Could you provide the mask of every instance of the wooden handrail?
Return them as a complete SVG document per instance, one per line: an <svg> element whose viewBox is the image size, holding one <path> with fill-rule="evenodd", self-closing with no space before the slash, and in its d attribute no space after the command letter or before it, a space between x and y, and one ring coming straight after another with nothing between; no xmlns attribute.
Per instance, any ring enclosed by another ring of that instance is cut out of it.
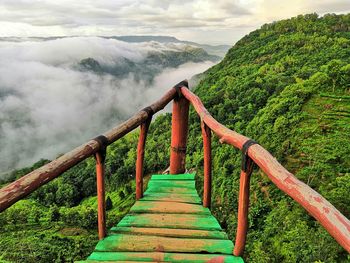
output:
<svg viewBox="0 0 350 263"><path fill-rule="evenodd" d="M100 136L80 146L51 162L11 183L0 190L0 212L31 193L41 186L47 183L83 160L94 155L96 160L97 187L98 201L98 217L99 239L103 238L106 234L105 215L104 168L105 148L134 129L141 125L141 129L138 147L136 171L136 199L141 198L143 193L142 185L144 150L148 128L153 114L164 108L174 98L172 122L172 131L170 169L171 173L183 173L185 168L185 159L188 128L188 107L191 102L201 119L204 153L204 186L203 205L209 208L211 201L211 131L220 138L220 142L229 144L241 150L250 139L227 128L213 118L204 106L199 98L188 89L188 84L185 80L171 89L159 100L137 113L131 118ZM239 201L238 224L234 254L238 256L243 254L248 226L249 188L249 180L252 170L253 161L265 173L276 186L291 197L306 209L336 240L343 247L350 253L350 221L322 196L302 182L289 172L266 150L258 144L252 144L247 150L246 168L241 170Z"/></svg>
<svg viewBox="0 0 350 263"><path fill-rule="evenodd" d="M291 173L284 168L268 151L258 144L253 144L248 150L247 154L260 168L278 188L291 197L309 212L335 239L340 245L350 253L350 221L322 196L307 185L299 180ZM187 88L183 85L181 92L185 98L189 100L204 123L220 138L220 142L229 144L241 150L244 144L250 139L227 128L213 118L204 106L200 99ZM242 234L236 236L236 246L244 246L246 234ZM245 198L246 194L240 194L239 203L246 206L249 199ZM247 217L243 216L238 218L238 225L242 226L247 225ZM235 253L235 255L241 255L244 249L239 249L239 254ZM247 191L247 184L245 188Z"/></svg>
<svg viewBox="0 0 350 263"><path fill-rule="evenodd" d="M98 140L93 139L65 154L49 163L41 167L0 189L0 212L6 209L19 200L25 197L43 185L49 182L77 164L98 152L102 147ZM141 110L126 121L114 128L101 135L106 139L108 145L109 145L133 130L149 118L149 112L146 110ZM177 96L177 89L174 87L169 90L163 97L148 107L155 113L162 109L172 100Z"/></svg>

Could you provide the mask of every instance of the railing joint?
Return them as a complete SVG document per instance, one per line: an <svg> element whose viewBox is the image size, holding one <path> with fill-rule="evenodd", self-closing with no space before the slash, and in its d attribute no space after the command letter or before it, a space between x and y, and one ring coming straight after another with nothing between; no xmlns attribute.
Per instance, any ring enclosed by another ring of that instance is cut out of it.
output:
<svg viewBox="0 0 350 263"><path fill-rule="evenodd" d="M152 107L148 106L149 107L146 107L140 111L143 111L147 113L148 118L152 118L152 117L154 114L154 109L153 111Z"/></svg>
<svg viewBox="0 0 350 263"><path fill-rule="evenodd" d="M181 91L181 87L184 87L189 88L189 85L187 80L184 80L180 82L173 87L176 91L177 93L177 97L174 99L181 99L179 98L183 97L183 95Z"/></svg>
<svg viewBox="0 0 350 263"><path fill-rule="evenodd" d="M106 157L107 145L108 147L109 143L108 138L103 135L100 135L93 139L93 140L97 142L99 144L99 148L98 153L100 153L101 157L102 160L100 161L104 162ZM94 154L95 158L97 161L96 157L96 153L95 156Z"/></svg>
<svg viewBox="0 0 350 263"><path fill-rule="evenodd" d="M248 152L249 148L253 145L258 144L256 141L249 139L243 144L242 149L242 159L241 170L246 173L249 167L249 163L248 159L250 159ZM253 162L252 162L253 164L255 163Z"/></svg>

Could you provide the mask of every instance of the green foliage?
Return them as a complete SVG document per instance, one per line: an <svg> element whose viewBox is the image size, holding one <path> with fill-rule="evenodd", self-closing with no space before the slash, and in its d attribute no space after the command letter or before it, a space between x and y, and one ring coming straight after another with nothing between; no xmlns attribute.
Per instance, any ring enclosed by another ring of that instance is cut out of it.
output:
<svg viewBox="0 0 350 263"><path fill-rule="evenodd" d="M350 135L350 76L349 72L350 66L350 15L327 15L319 19L315 13L266 25L240 40L228 53L222 62L208 70L195 91L215 118L225 125L256 140L273 154L286 167L300 179L318 191L327 198L343 213L349 217L350 213L349 187L348 180L350 168L350 144L346 142ZM251 181L250 227L245 256L248 262L345 262L349 259L346 253L300 206L293 202L272 184L266 176L259 172L254 172ZM214 138L213 145L213 198L212 209L222 225L226 228L231 238L235 236L240 163L241 158L240 153L227 146L222 146ZM196 167L201 182L202 168L202 147L198 120L194 118L195 112L191 111L191 121L187 163L188 167Z"/></svg>
<svg viewBox="0 0 350 263"><path fill-rule="evenodd" d="M266 254L271 258L271 254L274 261L279 262L314 262L318 260L322 262L339 262L341 256L345 255L340 247L335 243L326 231L318 227L314 221L310 221L308 216L302 208L293 204L288 200L285 199L275 203L276 208L271 211L266 218L264 223L265 227L262 231L250 233L250 238L259 240L264 239L263 248L263 252L261 249L261 241L253 242L247 245L251 250L250 259L254 262L258 262L261 255Z"/></svg>
<svg viewBox="0 0 350 263"><path fill-rule="evenodd" d="M350 217L350 145L348 141L350 132L350 15L326 15L320 18L314 13L265 25L240 40L230 50L222 62L208 70L195 90L213 117L228 127L252 138L269 150L280 162L300 179L321 193L346 216ZM96 242L96 229L96 190L94 160L89 159L71 169L57 179L42 187L27 199L21 201L0 215L0 260L27 262L52 262L69 262L86 257ZM249 262L348 262L350 258L325 230L298 205L273 185L263 173L254 170L251 181L251 202L249 216L249 230L245 258ZM222 144L213 136L212 149L213 180L212 211L233 240L236 232L241 153L230 146ZM118 222L134 201L134 187L136 152L138 131L124 137L108 147L106 163L106 186L111 203L107 221L108 226ZM167 168L169 164L170 126L171 114L163 114L152 122L146 144L145 161L145 174L156 173ZM203 170L203 152L199 118L191 108L187 161L187 167L197 169L197 189L202 192ZM34 169L37 165L14 172L9 180L13 180ZM71 228L77 228L78 236L67 236L63 234L75 232ZM24 251L34 251L27 259Z"/></svg>
<svg viewBox="0 0 350 263"><path fill-rule="evenodd" d="M93 249L97 239L96 235L79 229L74 229L73 234L67 234L65 228L55 225L48 228L33 226L25 226L24 229L15 229L11 231L0 233L0 249L1 253L0 262L2 257L9 262L72 262L86 256Z"/></svg>
<svg viewBox="0 0 350 263"><path fill-rule="evenodd" d="M1 253L0 260L5 259L11 262L71 262L86 258L91 252L97 242L97 200L96 195L83 200L79 205L73 207L65 206L59 206L54 205L49 208L40 204L40 201L31 199L19 201L4 212L0 214L0 249ZM107 225L109 228L120 220L128 211L134 201L134 196L132 191L128 196L121 199L118 192L109 192L106 203L115 204L115 207L110 206L107 212ZM121 192L125 191L125 187L118 190ZM130 188L134 187L132 182Z"/></svg>

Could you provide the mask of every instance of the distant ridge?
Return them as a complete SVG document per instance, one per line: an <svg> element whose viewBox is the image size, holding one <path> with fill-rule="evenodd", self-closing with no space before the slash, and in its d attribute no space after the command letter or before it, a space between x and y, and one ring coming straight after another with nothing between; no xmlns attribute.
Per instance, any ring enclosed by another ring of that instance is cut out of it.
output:
<svg viewBox="0 0 350 263"><path fill-rule="evenodd" d="M177 43L190 45L201 48L211 55L215 55L223 58L231 46L227 45L215 45L201 44L194 42L190 41L180 40L176 38L171 36L167 36L139 35L128 35L126 36L96 36L101 38L110 39L114 39L130 43L135 43L148 42L153 41L161 43ZM88 36L55 36L51 37L0 37L0 41L20 42L23 41L46 41L65 38L74 37L90 37ZM93 37L95 36L90 36Z"/></svg>
<svg viewBox="0 0 350 263"><path fill-rule="evenodd" d="M110 38L119 40L127 42L145 42L154 41L162 43L179 43L191 45L196 46L202 48L210 54L215 55L222 57L225 55L231 46L227 45L216 45L200 44L195 42L189 41L180 40L176 38L171 36L149 35L141 35L137 36L133 35L128 35L130 36L122 36L104 37L106 38Z"/></svg>

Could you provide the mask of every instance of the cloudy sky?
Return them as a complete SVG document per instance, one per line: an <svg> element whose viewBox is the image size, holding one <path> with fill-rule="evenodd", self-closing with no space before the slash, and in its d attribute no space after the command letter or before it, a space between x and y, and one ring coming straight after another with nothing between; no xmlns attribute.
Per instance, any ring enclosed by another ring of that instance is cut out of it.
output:
<svg viewBox="0 0 350 263"><path fill-rule="evenodd" d="M311 13L315 12L319 14L330 13L350 13L350 0L344 0L252 0L137 0L81 0L77 1L69 0L0 0L0 36L54 36L77 35L148 35L152 34L163 35L171 35L181 39L213 44L232 44L244 35L266 23L300 14Z"/></svg>

